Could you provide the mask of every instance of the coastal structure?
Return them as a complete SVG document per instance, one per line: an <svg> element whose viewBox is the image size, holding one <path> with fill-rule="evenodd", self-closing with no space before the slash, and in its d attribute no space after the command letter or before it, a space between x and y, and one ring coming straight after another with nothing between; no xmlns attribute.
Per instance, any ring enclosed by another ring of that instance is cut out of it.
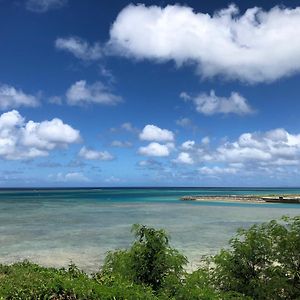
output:
<svg viewBox="0 0 300 300"><path fill-rule="evenodd" d="M266 202L273 203L287 203L296 204L300 204L300 196L289 196L287 197L281 196L277 197L262 197L262 200Z"/></svg>
<svg viewBox="0 0 300 300"><path fill-rule="evenodd" d="M180 200L185 201L210 201L227 202L231 202L262 203L279 203L296 204L300 204L300 195L221 195L223 196L217 195L197 195L193 196L184 196L180 198Z"/></svg>

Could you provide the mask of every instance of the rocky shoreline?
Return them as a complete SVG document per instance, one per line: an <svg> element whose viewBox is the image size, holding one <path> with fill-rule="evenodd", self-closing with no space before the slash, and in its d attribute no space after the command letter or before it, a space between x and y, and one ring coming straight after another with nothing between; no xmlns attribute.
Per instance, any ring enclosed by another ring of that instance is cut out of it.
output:
<svg viewBox="0 0 300 300"><path fill-rule="evenodd" d="M216 195L197 195L195 196L184 196L180 198L180 200L185 201L205 201L228 202L232 202L253 203L281 203L300 204L300 195L222 195L224 196Z"/></svg>

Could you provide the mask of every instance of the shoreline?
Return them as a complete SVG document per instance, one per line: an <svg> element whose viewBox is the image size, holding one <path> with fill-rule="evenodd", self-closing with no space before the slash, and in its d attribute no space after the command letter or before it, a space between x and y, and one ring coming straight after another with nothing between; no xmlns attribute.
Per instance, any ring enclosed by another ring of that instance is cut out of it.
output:
<svg viewBox="0 0 300 300"><path fill-rule="evenodd" d="M300 194L288 194L286 195L222 195L224 196L216 195L204 195L188 196L184 196L179 199L182 201L207 201L214 202L245 203L249 203L262 204L269 203L296 204L300 204Z"/></svg>

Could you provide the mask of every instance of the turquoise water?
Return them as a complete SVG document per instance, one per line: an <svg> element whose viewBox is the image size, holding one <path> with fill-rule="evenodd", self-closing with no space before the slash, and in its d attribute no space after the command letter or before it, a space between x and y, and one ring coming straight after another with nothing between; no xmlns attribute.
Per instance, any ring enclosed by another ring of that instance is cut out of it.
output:
<svg viewBox="0 0 300 300"><path fill-rule="evenodd" d="M204 202L183 202L178 199L184 195L225 195L258 194L284 194L289 193L300 194L300 189L274 189L194 188L146 188L144 189L100 189L0 190L0 262L9 263L18 260L28 259L49 266L65 266L72 261L87 271L96 271L102 262L106 252L114 249L128 247L132 240L130 230L131 224L138 223L164 228L171 234L171 244L187 255L190 261L189 269L195 267L202 256L217 252L221 247L226 247L228 239L232 236L238 227L247 227L258 222L266 221L285 215L295 216L300 214L300 205L290 204L255 204Z"/></svg>

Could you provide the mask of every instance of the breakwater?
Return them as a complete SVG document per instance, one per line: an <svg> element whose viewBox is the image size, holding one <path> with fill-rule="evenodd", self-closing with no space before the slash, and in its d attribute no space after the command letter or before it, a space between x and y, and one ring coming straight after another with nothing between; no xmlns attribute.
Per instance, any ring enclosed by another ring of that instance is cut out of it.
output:
<svg viewBox="0 0 300 300"><path fill-rule="evenodd" d="M272 195L270 196L266 195L262 196L258 195L225 195L221 196L217 195L218 196L210 195L211 196L203 195L194 195L192 196L184 196L180 198L180 200L185 201L211 201L230 202L263 203L283 203L300 204L300 195L282 195L284 196L276 195L277 196Z"/></svg>

